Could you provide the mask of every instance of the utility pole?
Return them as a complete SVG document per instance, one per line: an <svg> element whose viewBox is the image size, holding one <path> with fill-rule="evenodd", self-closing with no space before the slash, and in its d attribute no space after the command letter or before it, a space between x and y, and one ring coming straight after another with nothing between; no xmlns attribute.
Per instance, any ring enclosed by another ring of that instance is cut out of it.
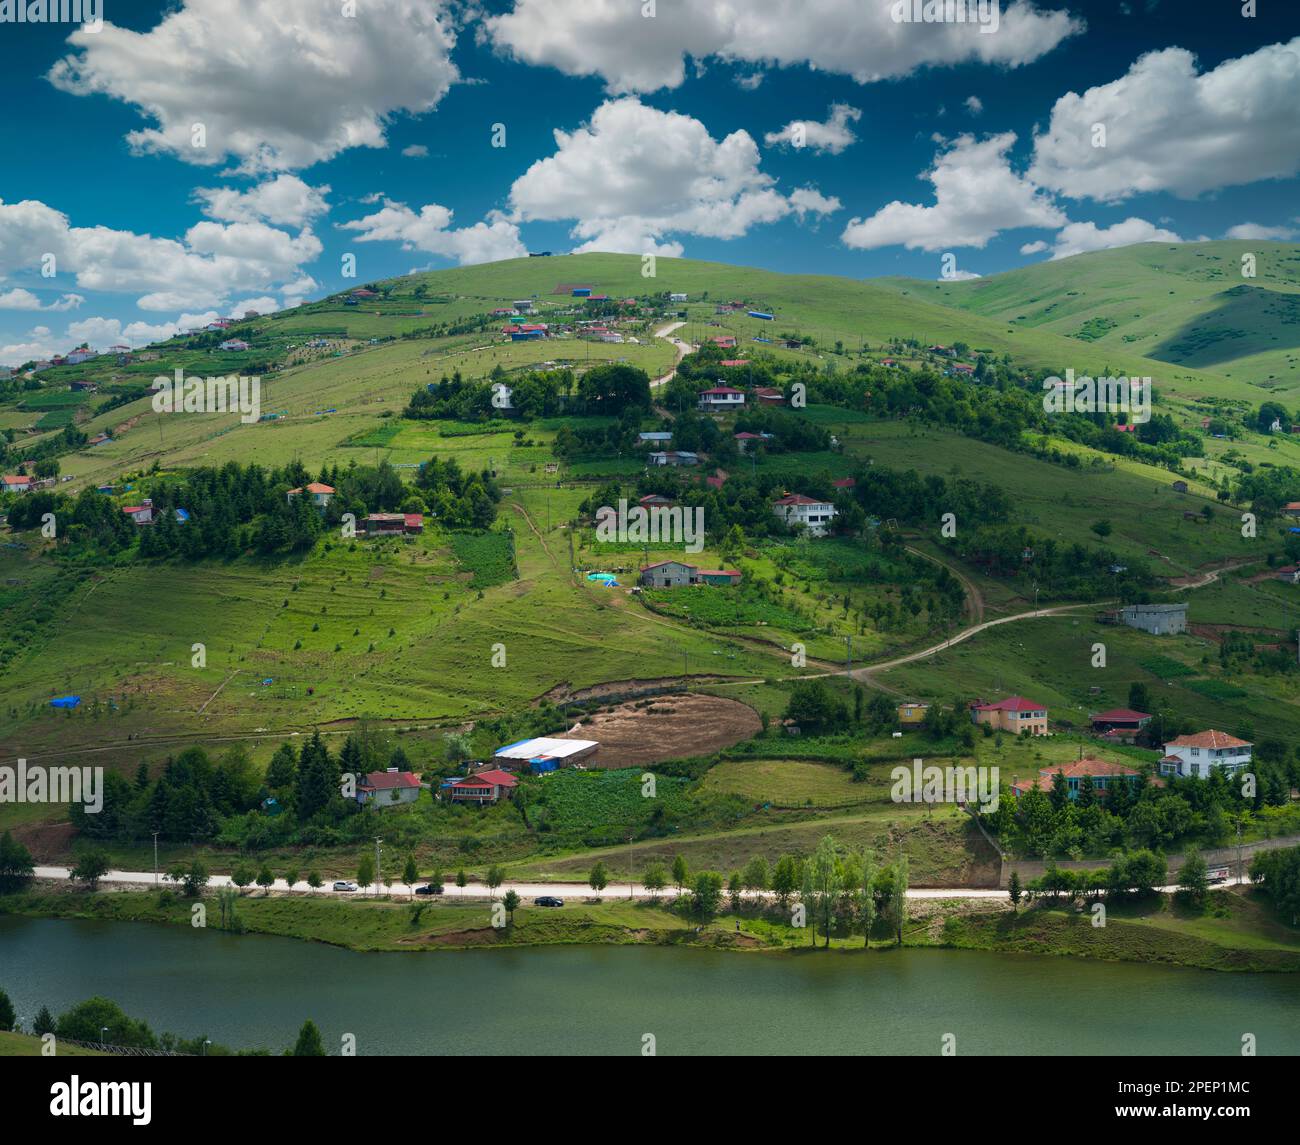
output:
<svg viewBox="0 0 1300 1145"><path fill-rule="evenodd" d="M1236 823L1237 847L1237 880L1238 886L1242 881L1242 845L1241 841L1242 833L1242 823L1239 815Z"/></svg>
<svg viewBox="0 0 1300 1145"><path fill-rule="evenodd" d="M846 675L851 681L852 675L851 663L852 657L852 650L851 646L852 636L849 634L846 638Z"/></svg>
<svg viewBox="0 0 1300 1145"><path fill-rule="evenodd" d="M380 865L381 859L381 851L380 844L382 841L381 837L375 836L375 878L376 894L378 894L378 888L381 881Z"/></svg>
<svg viewBox="0 0 1300 1145"><path fill-rule="evenodd" d="M153 832L154 854L154 882L156 886L159 880L158 869L158 832Z"/></svg>
<svg viewBox="0 0 1300 1145"><path fill-rule="evenodd" d="M634 899L634 884L633 865L634 863L632 845L633 835L630 831L627 837L629 851L629 900Z"/></svg>

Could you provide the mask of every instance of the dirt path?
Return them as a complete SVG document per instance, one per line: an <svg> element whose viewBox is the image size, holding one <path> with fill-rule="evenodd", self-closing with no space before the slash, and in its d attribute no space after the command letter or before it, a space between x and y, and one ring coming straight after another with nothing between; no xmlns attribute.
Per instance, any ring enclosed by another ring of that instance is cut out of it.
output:
<svg viewBox="0 0 1300 1145"><path fill-rule="evenodd" d="M1220 563L1218 568L1184 577L1171 578L1169 583L1172 587L1189 588L1200 588L1215 582L1224 574L1238 568L1258 562L1258 558L1242 558Z"/></svg>
<svg viewBox="0 0 1300 1145"><path fill-rule="evenodd" d="M971 620L978 624L984 620L985 603L982 593L973 581L956 567L940 558L909 545L904 545L906 551L946 568L961 584L966 594L967 604L971 614Z"/></svg>
<svg viewBox="0 0 1300 1145"><path fill-rule="evenodd" d="M667 339L677 330L686 325L685 321L678 321L669 324L654 332L654 337ZM676 364L669 372L651 381L651 388L656 388L665 385L675 377L677 370ZM676 362L678 365L686 355L693 347L683 342L673 343L676 353Z"/></svg>

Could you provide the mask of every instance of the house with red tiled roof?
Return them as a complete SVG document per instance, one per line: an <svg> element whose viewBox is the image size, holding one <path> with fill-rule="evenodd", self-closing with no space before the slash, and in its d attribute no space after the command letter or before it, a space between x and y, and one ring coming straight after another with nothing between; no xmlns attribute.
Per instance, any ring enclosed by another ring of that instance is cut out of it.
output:
<svg viewBox="0 0 1300 1145"><path fill-rule="evenodd" d="M854 488L856 484L855 479L851 477L836 479L832 481L832 486L837 489L846 490Z"/></svg>
<svg viewBox="0 0 1300 1145"><path fill-rule="evenodd" d="M1252 762L1253 744L1217 730L1208 730L1190 735L1179 736L1163 745L1165 754L1158 767L1159 774L1208 778L1212 768L1218 768L1231 775Z"/></svg>
<svg viewBox="0 0 1300 1145"><path fill-rule="evenodd" d="M1116 731L1135 733L1148 725L1154 716L1150 714L1122 708L1101 712L1090 716L1090 722L1094 732L1105 733Z"/></svg>
<svg viewBox="0 0 1300 1145"><path fill-rule="evenodd" d="M322 509L326 507L336 492L334 488L319 482L311 482L307 486L291 489L287 493L287 501L292 502L294 498L307 493L316 507Z"/></svg>
<svg viewBox="0 0 1300 1145"><path fill-rule="evenodd" d="M22 494L30 491L33 481L31 477L23 475L4 475L0 480L0 489L4 492Z"/></svg>
<svg viewBox="0 0 1300 1145"><path fill-rule="evenodd" d="M1300 501L1295 501L1285 504L1282 511L1286 515L1295 518L1300 519Z"/></svg>
<svg viewBox="0 0 1300 1145"><path fill-rule="evenodd" d="M803 526L810 536L819 537L827 535L828 527L838 513L834 504L800 494L787 494L772 503L773 512L789 526Z"/></svg>
<svg viewBox="0 0 1300 1145"><path fill-rule="evenodd" d="M1104 799L1109 788L1123 781L1135 786L1140 781L1141 773L1137 770L1125 765L1092 758L1085 758L1041 769L1036 779L1025 780L1014 779L1009 788L1017 799L1034 788L1047 792L1053 789L1055 776L1059 771L1064 775L1068 799L1077 801L1085 777L1091 777L1093 787L1098 797Z"/></svg>
<svg viewBox="0 0 1300 1145"><path fill-rule="evenodd" d="M356 791L357 803L383 809L413 802L418 798L420 787L419 779L413 773L395 768L389 768L384 771L369 773L361 778Z"/></svg>
<svg viewBox="0 0 1300 1145"><path fill-rule="evenodd" d="M977 725L986 724L997 730L1002 730L1017 735L1026 731L1032 735L1048 735L1048 715L1046 707L1020 696L1012 696L993 703L975 702L970 705L972 720Z"/></svg>
<svg viewBox="0 0 1300 1145"><path fill-rule="evenodd" d="M499 769L487 769L453 782L444 787L452 802L466 802L481 805L498 802L503 796L508 797L519 782L518 778L509 772Z"/></svg>
<svg viewBox="0 0 1300 1145"><path fill-rule="evenodd" d="M145 499L140 505L122 506L122 512L130 517L136 525L149 525L153 523L153 508L151 499Z"/></svg>

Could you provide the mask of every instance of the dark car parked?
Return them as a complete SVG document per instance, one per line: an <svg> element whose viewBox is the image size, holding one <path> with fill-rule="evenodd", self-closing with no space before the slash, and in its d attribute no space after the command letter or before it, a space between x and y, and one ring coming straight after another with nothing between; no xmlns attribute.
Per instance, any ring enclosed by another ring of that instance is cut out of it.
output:
<svg viewBox="0 0 1300 1145"><path fill-rule="evenodd" d="M562 907L564 903L563 899L552 896L541 896L534 900L535 905L542 907Z"/></svg>
<svg viewBox="0 0 1300 1145"><path fill-rule="evenodd" d="M444 890L443 886L435 886L431 884L426 884L415 889L415 894L420 895L442 895Z"/></svg>

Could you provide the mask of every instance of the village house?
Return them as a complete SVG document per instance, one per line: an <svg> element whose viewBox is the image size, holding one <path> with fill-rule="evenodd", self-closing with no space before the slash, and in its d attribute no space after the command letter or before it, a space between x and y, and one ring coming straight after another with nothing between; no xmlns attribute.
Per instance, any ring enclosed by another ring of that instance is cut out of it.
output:
<svg viewBox="0 0 1300 1145"><path fill-rule="evenodd" d="M900 703L897 707L897 715L900 724L904 726L917 726L923 723L930 705L923 702L908 702Z"/></svg>
<svg viewBox="0 0 1300 1145"><path fill-rule="evenodd" d="M1059 772L1063 773L1068 798L1072 801L1078 800L1085 776L1090 777L1098 798L1104 799L1110 787L1126 781L1132 787L1140 782L1141 772L1125 765L1092 758L1084 758L1052 767L1040 769L1037 778L1030 780L1013 779L1010 789L1017 799L1033 789L1049 792L1054 788L1054 776Z"/></svg>
<svg viewBox="0 0 1300 1145"><path fill-rule="evenodd" d="M692 565L670 560L644 567L639 572L639 583L645 587L672 588L703 584L719 586L738 585L743 577L740 571L734 569L704 570Z"/></svg>
<svg viewBox="0 0 1300 1145"><path fill-rule="evenodd" d="M403 513L404 521L404 530L407 535L415 535L422 534L424 528L423 513Z"/></svg>
<svg viewBox="0 0 1300 1145"><path fill-rule="evenodd" d="M824 537L827 533L829 524L838 514L833 504L799 494L788 494L772 503L773 512L789 526L803 526L811 537Z"/></svg>
<svg viewBox="0 0 1300 1145"><path fill-rule="evenodd" d="M970 705L972 720L977 726L986 724L995 729L1018 735L1023 731L1036 735L1048 735L1048 714L1045 707L1020 696L1012 696L994 703L975 702Z"/></svg>
<svg viewBox="0 0 1300 1145"><path fill-rule="evenodd" d="M318 482L313 482L305 486L287 491L287 501L292 502L295 497L300 496L305 492L309 495L314 505L320 509L326 508L336 492L334 488Z"/></svg>
<svg viewBox="0 0 1300 1145"><path fill-rule="evenodd" d="M665 431L653 431L651 432L643 432L638 434L638 439L641 443L666 445L672 442L672 433Z"/></svg>
<svg viewBox="0 0 1300 1145"><path fill-rule="evenodd" d="M1279 567L1275 572L1275 579L1288 584L1296 584L1300 583L1300 566L1293 565Z"/></svg>
<svg viewBox="0 0 1300 1145"><path fill-rule="evenodd" d="M759 404L772 406L785 405L786 399L783 391L775 387L755 387L754 395Z"/></svg>
<svg viewBox="0 0 1300 1145"><path fill-rule="evenodd" d="M1283 509L1284 515L1291 517L1295 519L1300 519L1300 501L1294 501L1286 504Z"/></svg>
<svg viewBox="0 0 1300 1145"><path fill-rule="evenodd" d="M775 439L775 435L768 433L761 433L744 432L733 435L740 453L744 454L751 443L756 446Z"/></svg>
<svg viewBox="0 0 1300 1145"><path fill-rule="evenodd" d="M356 800L359 804L373 806L380 809L412 803L418 799L421 784L415 774L395 768L389 768L384 771L372 772L363 776L356 789Z"/></svg>
<svg viewBox="0 0 1300 1145"><path fill-rule="evenodd" d="M697 583L698 567L677 561L668 560L640 568L639 583L646 587L667 588L682 587Z"/></svg>
<svg viewBox="0 0 1300 1145"><path fill-rule="evenodd" d="M0 480L2 491L7 493L24 494L30 491L32 487L32 478L24 475L4 475Z"/></svg>
<svg viewBox="0 0 1300 1145"><path fill-rule="evenodd" d="M638 499L638 505L644 508L648 509L656 507L667 507L673 504L672 498L659 494L648 494Z"/></svg>
<svg viewBox="0 0 1300 1145"><path fill-rule="evenodd" d="M1118 613L1118 619L1127 626L1155 635L1171 635L1185 633L1187 626L1187 603L1170 603L1168 604L1136 604L1123 607Z"/></svg>
<svg viewBox="0 0 1300 1145"><path fill-rule="evenodd" d="M244 352L250 350L250 345L245 341L238 339L231 339L221 343L218 349L231 352Z"/></svg>
<svg viewBox="0 0 1300 1145"><path fill-rule="evenodd" d="M838 490L849 490L855 487L856 483L855 479L851 477L832 480L832 486Z"/></svg>
<svg viewBox="0 0 1300 1145"><path fill-rule="evenodd" d="M508 797L519 782L517 777L506 771L499 769L488 769L443 785L452 802L463 802L481 805L495 804L503 797Z"/></svg>
<svg viewBox="0 0 1300 1145"><path fill-rule="evenodd" d="M153 508L151 499L144 499L140 505L122 506L122 512L130 517L136 525L153 525Z"/></svg>
<svg viewBox="0 0 1300 1145"><path fill-rule="evenodd" d="M87 348L79 348L69 353L66 357L65 362L69 365L76 365L93 359L99 356L98 352Z"/></svg>
<svg viewBox="0 0 1300 1145"><path fill-rule="evenodd" d="M1164 755L1158 766L1160 775L1192 776L1208 778L1211 768L1219 768L1231 775L1251 763L1253 744L1217 730L1208 730L1190 735L1180 736L1164 744Z"/></svg>
<svg viewBox="0 0 1300 1145"><path fill-rule="evenodd" d="M671 467L694 466L699 464L700 460L698 453L690 451L660 451L648 453L648 460L651 465L663 467Z"/></svg>
<svg viewBox="0 0 1300 1145"><path fill-rule="evenodd" d="M745 403L745 395L744 391L731 387L719 386L701 391L698 396L698 409L713 412L724 412L743 408Z"/></svg>

